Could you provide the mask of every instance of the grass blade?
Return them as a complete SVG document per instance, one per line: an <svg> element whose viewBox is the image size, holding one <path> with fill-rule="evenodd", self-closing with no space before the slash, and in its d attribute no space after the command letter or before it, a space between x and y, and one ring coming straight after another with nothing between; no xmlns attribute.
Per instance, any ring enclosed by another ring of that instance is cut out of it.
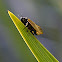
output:
<svg viewBox="0 0 62 62"><path fill-rule="evenodd" d="M18 31L18 30L25 42L37 60L38 62L60 62L35 38L34 35L31 34L30 31L28 30L28 32L27 32L27 28L26 29L24 29L25 27L23 24L13 13L8 10L8 13L14 24L14 23ZM24 29L24 30L23 29ZM23 31L22 30L23 30Z"/></svg>

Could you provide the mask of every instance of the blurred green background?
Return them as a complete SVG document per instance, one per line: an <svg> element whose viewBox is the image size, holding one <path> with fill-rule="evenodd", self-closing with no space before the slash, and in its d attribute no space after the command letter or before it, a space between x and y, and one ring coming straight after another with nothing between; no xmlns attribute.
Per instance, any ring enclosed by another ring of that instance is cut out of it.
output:
<svg viewBox="0 0 62 62"><path fill-rule="evenodd" d="M43 29L44 34L40 35L41 36L36 36L35 34L35 36L50 52L61 62L62 62L62 3L61 3L62 1L60 0L46 0L48 1L44 0L0 0L0 62L37 62L37 61L33 55L32 54L28 47L26 45L20 34L18 32L12 21L9 16L7 12L7 10L9 10L15 14L19 19L20 17L18 15L30 18L32 21L33 21Z"/></svg>

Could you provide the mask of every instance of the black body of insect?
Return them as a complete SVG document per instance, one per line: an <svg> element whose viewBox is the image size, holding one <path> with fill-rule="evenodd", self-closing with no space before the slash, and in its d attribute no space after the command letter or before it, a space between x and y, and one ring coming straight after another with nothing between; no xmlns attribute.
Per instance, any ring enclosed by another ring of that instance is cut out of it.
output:
<svg viewBox="0 0 62 62"><path fill-rule="evenodd" d="M43 32L41 28L39 27L41 26L39 26L32 21L26 17L21 17L21 21L25 26L26 27L30 30L30 31L34 36L34 34L37 35L43 34Z"/></svg>

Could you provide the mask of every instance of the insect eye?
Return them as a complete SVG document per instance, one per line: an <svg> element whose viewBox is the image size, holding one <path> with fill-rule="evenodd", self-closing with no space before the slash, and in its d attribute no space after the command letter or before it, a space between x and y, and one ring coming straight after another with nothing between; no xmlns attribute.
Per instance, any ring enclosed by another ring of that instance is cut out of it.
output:
<svg viewBox="0 0 62 62"><path fill-rule="evenodd" d="M20 21L22 18L24 17L20 17Z"/></svg>
<svg viewBox="0 0 62 62"><path fill-rule="evenodd" d="M26 16L25 19L28 19Z"/></svg>

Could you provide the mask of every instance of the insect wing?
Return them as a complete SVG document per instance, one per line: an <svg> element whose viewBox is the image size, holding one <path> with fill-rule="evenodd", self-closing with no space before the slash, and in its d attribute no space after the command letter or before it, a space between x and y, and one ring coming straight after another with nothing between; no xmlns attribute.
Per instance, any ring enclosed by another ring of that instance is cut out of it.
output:
<svg viewBox="0 0 62 62"><path fill-rule="evenodd" d="M39 27L41 26L39 26L29 19L28 20L28 21L37 32L37 33L42 34L43 34L43 32L41 28Z"/></svg>

